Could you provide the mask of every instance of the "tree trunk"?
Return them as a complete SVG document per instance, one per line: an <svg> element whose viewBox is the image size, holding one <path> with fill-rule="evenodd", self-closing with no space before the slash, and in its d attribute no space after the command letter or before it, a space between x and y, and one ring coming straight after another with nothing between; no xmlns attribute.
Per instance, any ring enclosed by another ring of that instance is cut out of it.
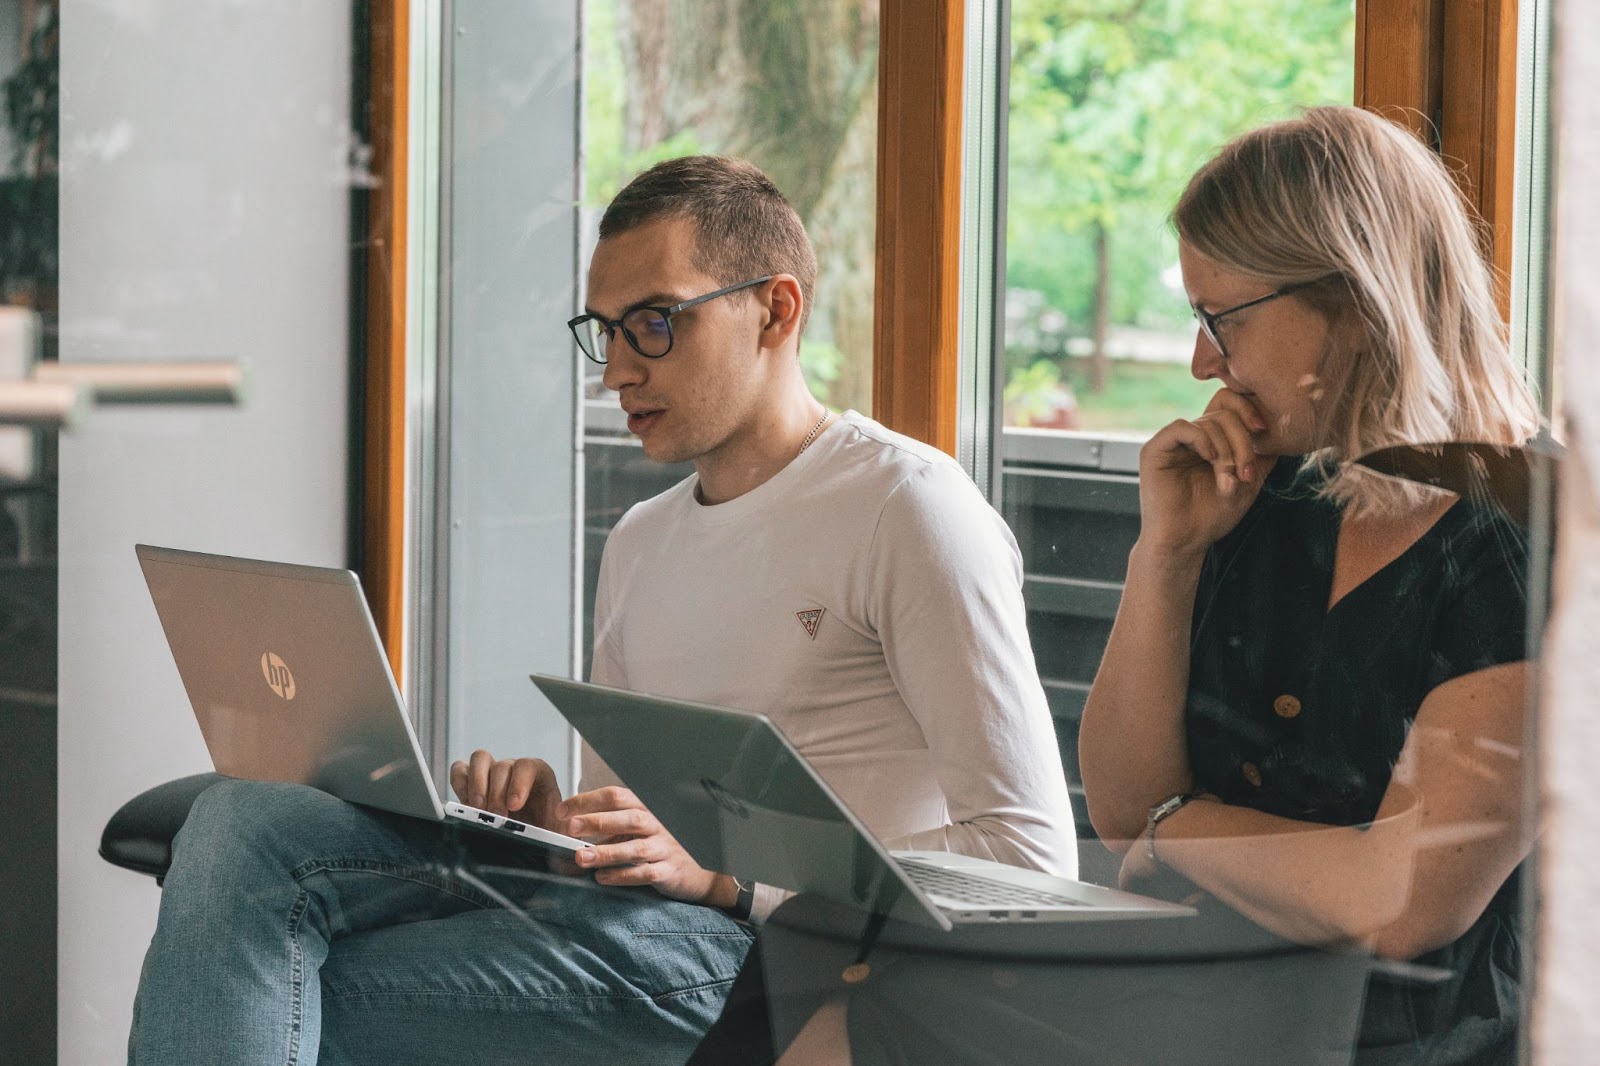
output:
<svg viewBox="0 0 1600 1066"><path fill-rule="evenodd" d="M821 270L807 340L838 348L845 358L832 382L813 382L814 391L831 406L870 410L876 169L876 98L878 10L877 0L618 0L617 21L625 81L623 154L639 153L688 130L705 150L748 158L766 171L795 207L813 239Z"/></svg>

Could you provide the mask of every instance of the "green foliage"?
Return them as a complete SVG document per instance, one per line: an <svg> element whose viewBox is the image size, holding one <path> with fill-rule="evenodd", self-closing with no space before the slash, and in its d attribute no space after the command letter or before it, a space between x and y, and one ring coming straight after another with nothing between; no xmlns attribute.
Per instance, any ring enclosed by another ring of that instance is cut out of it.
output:
<svg viewBox="0 0 1600 1066"><path fill-rule="evenodd" d="M1054 398L1062 389L1062 376L1059 366L1050 360L1040 359L1009 375L1004 390L1003 398L1008 423L1024 426L1036 423L1049 416L1055 407Z"/></svg>
<svg viewBox="0 0 1600 1066"><path fill-rule="evenodd" d="M1192 417L1200 412L1219 387L1215 381L1198 381L1192 375L1187 364L1114 359L1110 364L1106 390L1097 394L1087 390L1088 368L1082 360L1069 360L1065 379L1079 398L1079 426L1086 431L1148 431L1180 418Z"/></svg>
<svg viewBox="0 0 1600 1066"><path fill-rule="evenodd" d="M1184 328L1188 308L1160 277L1176 260L1176 244L1167 220L1187 178L1227 140L1250 127L1291 115L1307 105L1349 101L1353 82L1353 0L1014 0L1007 218L1007 284L1039 291L1068 318L1072 335L1089 333L1095 272L1094 225L1105 225L1110 232L1111 322L1153 328Z"/></svg>
<svg viewBox="0 0 1600 1066"><path fill-rule="evenodd" d="M845 354L832 343L807 336L802 338L798 358L804 376L820 396L826 394L830 385L837 380L841 369L847 358Z"/></svg>

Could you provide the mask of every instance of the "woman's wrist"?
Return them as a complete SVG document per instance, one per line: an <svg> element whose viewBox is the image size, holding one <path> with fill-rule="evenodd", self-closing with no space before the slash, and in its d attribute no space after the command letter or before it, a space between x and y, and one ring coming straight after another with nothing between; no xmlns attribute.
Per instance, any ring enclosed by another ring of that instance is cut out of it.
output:
<svg viewBox="0 0 1600 1066"><path fill-rule="evenodd" d="M1167 542L1141 535L1130 552L1130 571L1135 566L1162 574L1177 577L1197 576L1204 563L1209 546Z"/></svg>

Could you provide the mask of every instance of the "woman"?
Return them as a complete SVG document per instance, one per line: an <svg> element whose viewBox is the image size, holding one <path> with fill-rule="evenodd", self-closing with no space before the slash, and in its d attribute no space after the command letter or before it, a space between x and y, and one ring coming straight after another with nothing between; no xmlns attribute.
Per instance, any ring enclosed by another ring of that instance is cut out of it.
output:
<svg viewBox="0 0 1600 1066"><path fill-rule="evenodd" d="M1525 686L1526 536L1494 508L1367 471L1353 460L1380 447L1447 440L1521 444L1537 430L1537 409L1509 350L1492 283L1456 189L1436 156L1404 130L1358 108L1321 108L1237 138L1193 177L1174 212L1185 288L1199 320L1192 371L1221 386L1203 415L1162 428L1140 452L1141 526L1116 621L1081 722L1080 762L1090 818L1105 843L1123 856L1124 885L1194 898L1209 929L1261 929L1289 944L1361 949L1377 959L1354 1038L1358 1063L1513 1062L1519 1008L1516 871L1531 842L1521 756ZM982 980L982 971L955 961L879 955L874 976L849 992L847 1022L837 1004L821 1013L789 1052L791 1062L850 1043L858 1061L951 1061L955 1045L962 1061L1135 1061L1170 1032L1222 1011L1239 1047L1296 993L1255 986L1250 965L1220 983L1186 977L1159 994L1083 981ZM1183 935L1176 926L1137 933L1147 941ZM1002 1036L1028 1032L1028 1052ZM1190 1061L1212 1061L1196 1044Z"/></svg>
<svg viewBox="0 0 1600 1066"><path fill-rule="evenodd" d="M1162 864L1262 927L1299 943L1363 943L1382 959L1423 961L1453 975L1435 983L1369 987L1357 1060L1459 1062L1514 1058L1517 956L1514 870L1530 846L1521 755L1525 685L1525 538L1492 508L1368 472L1351 461L1380 447L1436 441L1525 442L1537 429L1537 409L1510 352L1486 267L1455 187L1435 155L1399 127L1356 108L1324 108L1238 138L1192 179L1174 214L1185 286L1200 323L1193 372L1222 386L1201 418L1169 424L1140 453L1141 527L1116 623L1084 714L1079 753L1089 813L1099 835L1124 854L1123 881L1136 886Z"/></svg>

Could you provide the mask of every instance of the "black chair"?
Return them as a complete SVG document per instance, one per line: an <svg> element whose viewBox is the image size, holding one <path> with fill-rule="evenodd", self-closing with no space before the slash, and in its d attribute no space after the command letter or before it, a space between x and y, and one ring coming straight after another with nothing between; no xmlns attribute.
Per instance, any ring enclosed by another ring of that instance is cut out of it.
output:
<svg viewBox="0 0 1600 1066"><path fill-rule="evenodd" d="M115 866L154 877L159 885L163 883L171 861L173 839L182 827L194 803L201 793L224 778L220 773L207 772L173 780L145 791L124 804L108 821L102 835L99 851L101 857Z"/></svg>

